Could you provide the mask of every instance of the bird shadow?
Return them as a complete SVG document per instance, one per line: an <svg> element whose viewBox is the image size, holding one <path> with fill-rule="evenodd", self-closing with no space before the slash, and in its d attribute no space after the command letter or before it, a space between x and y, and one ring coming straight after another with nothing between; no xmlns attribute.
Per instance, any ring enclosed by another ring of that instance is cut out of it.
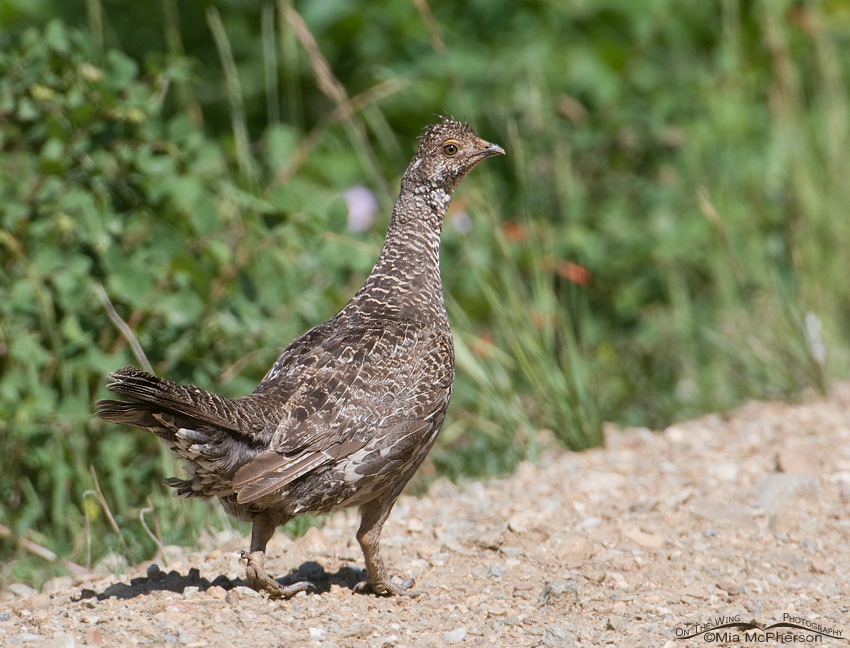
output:
<svg viewBox="0 0 850 648"><path fill-rule="evenodd" d="M174 570L166 572L153 568L148 570L148 576L132 578L129 583L113 583L100 592L92 589L82 589L79 598L72 598L73 603L88 599L106 600L113 598L126 600L149 595L154 592L167 591L182 595L188 587L197 587L199 592L204 592L213 586L219 586L228 591L238 586L248 586L245 578L231 579L224 575L220 575L211 581L201 576L198 568L191 568L186 575ZM307 581L313 584L308 593L319 594L328 593L334 584L354 591L356 584L365 578L365 570L344 566L334 573L327 573L321 564L314 561L307 561L283 577L276 579L284 587L298 582Z"/></svg>

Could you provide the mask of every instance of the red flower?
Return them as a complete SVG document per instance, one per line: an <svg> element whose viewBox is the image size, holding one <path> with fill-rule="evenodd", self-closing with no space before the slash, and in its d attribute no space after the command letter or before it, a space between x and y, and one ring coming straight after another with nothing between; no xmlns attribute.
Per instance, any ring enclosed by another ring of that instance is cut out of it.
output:
<svg viewBox="0 0 850 648"><path fill-rule="evenodd" d="M502 225L503 233L508 240L512 242L519 242L524 241L527 237L526 227L524 225L515 223L507 222Z"/></svg>
<svg viewBox="0 0 850 648"><path fill-rule="evenodd" d="M586 285L590 280L591 275L590 271L583 267L568 261L562 260L557 263L557 272L563 277L575 283L582 285Z"/></svg>

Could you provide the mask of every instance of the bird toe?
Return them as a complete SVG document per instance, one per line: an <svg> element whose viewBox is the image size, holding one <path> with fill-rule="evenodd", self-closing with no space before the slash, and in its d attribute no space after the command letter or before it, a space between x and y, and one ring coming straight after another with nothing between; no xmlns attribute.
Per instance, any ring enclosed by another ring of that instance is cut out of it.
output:
<svg viewBox="0 0 850 648"><path fill-rule="evenodd" d="M381 596L406 596L414 598L422 594L422 591L409 589L414 586L414 579L409 578L399 583L394 583L390 581L380 582L360 581L353 590L357 593L371 593Z"/></svg>

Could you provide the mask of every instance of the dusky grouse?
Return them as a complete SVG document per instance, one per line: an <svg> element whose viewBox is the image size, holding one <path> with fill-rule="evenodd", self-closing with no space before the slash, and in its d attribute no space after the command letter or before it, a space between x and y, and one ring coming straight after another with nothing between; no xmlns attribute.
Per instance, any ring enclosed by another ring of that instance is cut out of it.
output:
<svg viewBox="0 0 850 648"><path fill-rule="evenodd" d="M250 396L231 399L155 377L131 366L111 374L108 389L132 401L99 400L97 415L105 420L154 432L187 462L188 479L168 478L165 483L183 497L219 498L226 512L253 524L250 553L246 555L248 585L278 597L289 597L311 586L304 581L283 587L264 570L265 549L276 528L302 513L320 514L358 505L362 520L356 536L364 555L368 577L356 590L390 595L413 594L412 580L391 583L379 552L380 531L400 493L431 448L443 422L454 378L453 344L443 299L438 263L441 231L451 194L466 174L483 159L504 153L503 148L480 139L470 127L448 118L425 129L416 153L402 178L401 189L378 261L362 288L338 315L293 340Z"/></svg>

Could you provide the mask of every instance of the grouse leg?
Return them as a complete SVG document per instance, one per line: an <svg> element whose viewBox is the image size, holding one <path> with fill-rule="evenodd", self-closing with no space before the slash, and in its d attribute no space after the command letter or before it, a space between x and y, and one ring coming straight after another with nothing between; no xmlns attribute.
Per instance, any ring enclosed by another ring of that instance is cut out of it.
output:
<svg viewBox="0 0 850 648"><path fill-rule="evenodd" d="M382 527L388 516L396 499L395 496L389 499L379 498L360 507L361 523L356 536L364 555L367 573L367 580L359 582L355 587L355 592L366 592L370 590L374 593L380 595L404 595L414 597L418 596L423 592L409 589L415 581L411 578L395 584L390 581L380 554L379 541Z"/></svg>
<svg viewBox="0 0 850 648"><path fill-rule="evenodd" d="M314 586L311 582L305 581L297 582L287 586L283 586L268 575L264 568L265 551L268 542L279 524L279 520L266 513L260 513L253 519L250 555L244 551L241 556L247 560L247 566L246 570L248 585L256 591L266 590L272 598L289 598Z"/></svg>

